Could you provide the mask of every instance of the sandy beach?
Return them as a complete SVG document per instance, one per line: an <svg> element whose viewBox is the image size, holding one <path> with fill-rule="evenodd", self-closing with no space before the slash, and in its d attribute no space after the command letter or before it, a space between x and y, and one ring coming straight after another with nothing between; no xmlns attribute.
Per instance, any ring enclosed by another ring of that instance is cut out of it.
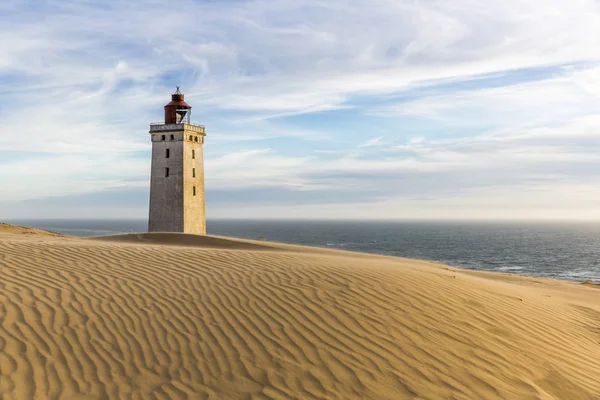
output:
<svg viewBox="0 0 600 400"><path fill-rule="evenodd" d="M596 286L503 274L459 270L436 263L255 241L173 234L143 234L84 239L0 224L0 399L507 399L600 399L600 289Z"/></svg>

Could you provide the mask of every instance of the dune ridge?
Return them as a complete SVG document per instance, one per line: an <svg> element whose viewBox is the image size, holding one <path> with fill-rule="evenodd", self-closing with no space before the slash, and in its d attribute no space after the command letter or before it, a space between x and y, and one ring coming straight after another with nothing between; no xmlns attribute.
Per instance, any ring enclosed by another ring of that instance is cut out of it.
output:
<svg viewBox="0 0 600 400"><path fill-rule="evenodd" d="M164 234L90 239L0 232L0 398L5 399L394 399L600 399L600 291L583 285L525 277L463 271L434 263L296 246L218 238L190 239Z"/></svg>

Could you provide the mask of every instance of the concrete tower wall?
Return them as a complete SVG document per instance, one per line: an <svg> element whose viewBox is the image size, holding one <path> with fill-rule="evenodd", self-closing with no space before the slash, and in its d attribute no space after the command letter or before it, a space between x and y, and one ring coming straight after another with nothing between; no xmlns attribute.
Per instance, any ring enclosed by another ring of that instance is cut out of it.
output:
<svg viewBox="0 0 600 400"><path fill-rule="evenodd" d="M180 232L196 234L206 234L203 155L202 148L205 136L203 127L189 124L166 124L164 125L152 125L150 131L152 139L152 158L149 217L148 232Z"/></svg>

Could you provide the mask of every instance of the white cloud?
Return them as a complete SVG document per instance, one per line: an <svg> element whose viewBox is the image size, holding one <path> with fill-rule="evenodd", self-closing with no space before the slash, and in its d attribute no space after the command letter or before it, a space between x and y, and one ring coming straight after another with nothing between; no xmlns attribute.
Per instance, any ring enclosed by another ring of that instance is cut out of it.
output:
<svg viewBox="0 0 600 400"><path fill-rule="evenodd" d="M1 201L18 201L43 197L72 195L80 193L89 193L108 188L125 186L132 187L139 187L142 180L146 186L150 168L147 160L122 158L118 155L109 154L91 159L83 155L65 155L49 156L4 162L0 163L2 169L11 173L3 174L0 182L3 188Z"/></svg>

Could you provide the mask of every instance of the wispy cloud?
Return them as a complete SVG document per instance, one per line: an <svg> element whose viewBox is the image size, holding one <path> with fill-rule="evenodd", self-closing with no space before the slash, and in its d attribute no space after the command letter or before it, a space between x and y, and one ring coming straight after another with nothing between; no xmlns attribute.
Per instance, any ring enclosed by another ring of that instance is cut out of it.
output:
<svg viewBox="0 0 600 400"><path fill-rule="evenodd" d="M368 140L358 145L357 147L360 148L372 147L378 145L381 141L383 138L383 136L379 136Z"/></svg>
<svg viewBox="0 0 600 400"><path fill-rule="evenodd" d="M452 91L448 93L428 95L409 101L393 104L387 104L374 108L369 112L379 116L410 116L437 120L444 124L456 126L494 126L516 127L524 125L528 126L561 123L571 119L600 112L600 68L574 69L557 71L555 76L545 79L499 87Z"/></svg>

